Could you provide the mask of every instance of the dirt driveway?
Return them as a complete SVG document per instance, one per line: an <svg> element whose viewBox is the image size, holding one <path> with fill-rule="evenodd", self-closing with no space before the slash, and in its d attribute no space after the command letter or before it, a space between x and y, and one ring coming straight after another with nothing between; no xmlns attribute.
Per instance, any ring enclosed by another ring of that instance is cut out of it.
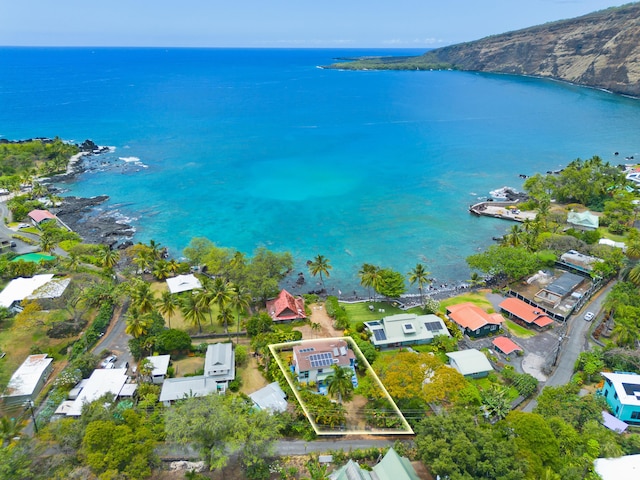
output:
<svg viewBox="0 0 640 480"><path fill-rule="evenodd" d="M334 328L333 325L333 320L326 312L324 304L315 304L308 305L312 312L310 319L310 323L293 329L301 331L305 340L311 339L336 337L343 336L343 332ZM310 325L312 323L316 323L320 325L320 329L316 331L313 330Z"/></svg>

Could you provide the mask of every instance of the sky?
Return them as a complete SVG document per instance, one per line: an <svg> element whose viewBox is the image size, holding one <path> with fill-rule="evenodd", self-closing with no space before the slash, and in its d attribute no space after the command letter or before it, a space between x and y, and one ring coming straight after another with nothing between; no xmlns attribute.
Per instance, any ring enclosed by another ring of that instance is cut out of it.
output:
<svg viewBox="0 0 640 480"><path fill-rule="evenodd" d="M2 0L0 4L0 46L150 46L173 47L329 48L431 48L472 40L557 20L570 18L630 2L609 0L225 0Z"/></svg>

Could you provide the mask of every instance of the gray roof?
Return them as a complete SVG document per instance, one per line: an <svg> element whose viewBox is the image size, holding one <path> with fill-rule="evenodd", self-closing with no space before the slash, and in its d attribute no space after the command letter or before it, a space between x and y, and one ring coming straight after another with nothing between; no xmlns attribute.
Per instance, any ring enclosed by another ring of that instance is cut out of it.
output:
<svg viewBox="0 0 640 480"><path fill-rule="evenodd" d="M259 390L248 395L261 410L269 410L273 412L284 412L287 408L286 395L277 382L273 382Z"/></svg>
<svg viewBox="0 0 640 480"><path fill-rule="evenodd" d="M204 396L216 392L218 388L218 383L214 379L203 376L195 376L193 377L171 378L165 380L163 384L159 400L161 402L178 400L192 396L195 397Z"/></svg>
<svg viewBox="0 0 640 480"><path fill-rule="evenodd" d="M213 377L220 381L229 381L235 379L235 370L234 359L233 344L229 343L216 343L208 346L205 357L204 372L206 376Z"/></svg>
<svg viewBox="0 0 640 480"><path fill-rule="evenodd" d="M377 321L364 322L365 324L372 333L371 341L376 346L385 346L391 344L403 342L426 342L438 335L442 335L451 336L442 319L432 314L419 316L415 314L403 313L389 316Z"/></svg>
<svg viewBox="0 0 640 480"><path fill-rule="evenodd" d="M494 370L489 361L484 353L476 349L469 349L454 352L446 353L450 360L451 365L459 371L463 375L471 375Z"/></svg>
<svg viewBox="0 0 640 480"><path fill-rule="evenodd" d="M545 288L546 290L564 297L569 294L583 281L584 281L584 277L573 273L565 272L560 277Z"/></svg>

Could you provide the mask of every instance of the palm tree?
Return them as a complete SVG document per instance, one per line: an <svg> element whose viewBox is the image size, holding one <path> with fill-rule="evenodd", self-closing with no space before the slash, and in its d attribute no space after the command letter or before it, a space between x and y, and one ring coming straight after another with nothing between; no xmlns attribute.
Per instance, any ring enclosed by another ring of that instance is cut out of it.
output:
<svg viewBox="0 0 640 480"><path fill-rule="evenodd" d="M628 276L628 280L632 283L637 286L640 286L640 263L638 264L637 264L629 271Z"/></svg>
<svg viewBox="0 0 640 480"><path fill-rule="evenodd" d="M197 295L186 295L184 298L180 306L181 311L186 321L199 328L199 332L202 333L202 322L205 318L205 306L197 300Z"/></svg>
<svg viewBox="0 0 640 480"><path fill-rule="evenodd" d="M308 265L310 272L313 276L319 275L324 291L324 286L323 273L327 278L330 276L329 272L332 268L328 259L322 255L318 254L313 261L309 261Z"/></svg>
<svg viewBox="0 0 640 480"><path fill-rule="evenodd" d="M168 263L168 268L171 273L171 274L175 275L178 271L180 267L180 265L176 260L172 258Z"/></svg>
<svg viewBox="0 0 640 480"><path fill-rule="evenodd" d="M131 335L136 339L147 334L151 325L151 320L148 315L142 314L136 308L131 308L126 317L126 322L125 333Z"/></svg>
<svg viewBox="0 0 640 480"><path fill-rule="evenodd" d="M251 296L247 290L239 286L234 284L232 288L232 294L230 298L229 305L236 311L237 315L237 321L236 344L240 343L239 342L240 320L241 313L247 312L250 306Z"/></svg>
<svg viewBox="0 0 640 480"><path fill-rule="evenodd" d="M160 314L167 318L168 324L171 330L171 325L170 321L172 316L176 313L180 305L176 297L169 292L171 291L165 290L157 301L156 306Z"/></svg>
<svg viewBox="0 0 640 480"><path fill-rule="evenodd" d="M111 271L117 264L120 258L120 254L118 250L114 250L108 245L100 245L99 248L98 258L101 265L104 269Z"/></svg>
<svg viewBox="0 0 640 480"><path fill-rule="evenodd" d="M411 285L418 282L418 286L420 294L421 304L424 304L423 295L423 290L424 284L429 283L428 275L431 273L426 271L421 263L418 263L415 268L411 270L408 274L408 278Z"/></svg>
<svg viewBox="0 0 640 480"><path fill-rule="evenodd" d="M349 368L345 368L338 365L333 365L333 373L326 378L327 386L327 393L333 398L337 397L339 403L342 403L343 399L348 399L354 389L353 384L351 379L352 375L352 370Z"/></svg>
<svg viewBox="0 0 640 480"><path fill-rule="evenodd" d="M164 281L169 277L171 272L169 267L169 263L163 259L161 259L153 263L153 269L152 273L157 280Z"/></svg>
<svg viewBox="0 0 640 480"><path fill-rule="evenodd" d="M69 252L69 254L64 260L65 267L70 271L73 272L77 272L79 268L81 263L80 258L78 254L72 251L73 252Z"/></svg>
<svg viewBox="0 0 640 480"><path fill-rule="evenodd" d="M358 274L362 286L368 289L368 297L371 298L371 289L373 282L373 278L374 272L379 268L374 265L366 263L362 265L362 266Z"/></svg>
<svg viewBox="0 0 640 480"><path fill-rule="evenodd" d="M147 282L139 280L132 286L131 294L132 304L137 308L140 313L144 314L152 312L155 306L155 298L150 286Z"/></svg>
<svg viewBox="0 0 640 480"><path fill-rule="evenodd" d="M222 277L217 277L210 286L211 298L211 302L217 305L221 309L225 308L230 301L234 293L233 288L234 287L232 283L225 281Z"/></svg>
<svg viewBox="0 0 640 480"><path fill-rule="evenodd" d="M318 333L321 329L321 324L316 322L311 322L310 325L311 329L315 334L316 339L318 334Z"/></svg>
<svg viewBox="0 0 640 480"><path fill-rule="evenodd" d="M233 320L233 313L231 309L225 306L219 309L219 312L217 318L220 324L224 326L225 331L228 335L230 342L231 338L228 328L228 322Z"/></svg>
<svg viewBox="0 0 640 480"><path fill-rule="evenodd" d="M48 232L44 232L40 238L40 248L43 252L50 253L55 249L56 243L52 235Z"/></svg>

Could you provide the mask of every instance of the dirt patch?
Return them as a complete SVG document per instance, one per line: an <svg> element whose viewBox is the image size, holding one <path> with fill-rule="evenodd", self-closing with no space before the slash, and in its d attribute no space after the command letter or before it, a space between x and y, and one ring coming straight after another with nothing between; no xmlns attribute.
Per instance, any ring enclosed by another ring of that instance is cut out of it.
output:
<svg viewBox="0 0 640 480"><path fill-rule="evenodd" d="M367 403L367 399L360 395L354 395L351 401L343 404L346 411L347 423L350 428L362 431L364 431L366 426L365 415L365 407Z"/></svg>
<svg viewBox="0 0 640 480"><path fill-rule="evenodd" d="M306 324L299 327L295 327L294 330L301 331L303 336L302 338L306 340L318 338L324 338L339 337L343 335L343 332L334 328L334 321L327 313L324 307L324 304L312 304L308 306L311 310L310 324ZM320 325L320 329L316 331L313 330L310 325L312 323L316 323Z"/></svg>
<svg viewBox="0 0 640 480"><path fill-rule="evenodd" d="M247 365L240 370L240 375L242 379L242 385L240 391L248 395L266 386L268 383L258 368L257 359L250 355Z"/></svg>
<svg viewBox="0 0 640 480"><path fill-rule="evenodd" d="M198 370L204 368L204 357L188 357L178 360L173 361L173 364L175 372L175 377L182 377L186 374L193 374Z"/></svg>
<svg viewBox="0 0 640 480"><path fill-rule="evenodd" d="M541 372L546 362L546 358L542 356L531 353L527 353L522 362L522 368L524 372L529 374L533 376L540 381L546 381L548 377Z"/></svg>

